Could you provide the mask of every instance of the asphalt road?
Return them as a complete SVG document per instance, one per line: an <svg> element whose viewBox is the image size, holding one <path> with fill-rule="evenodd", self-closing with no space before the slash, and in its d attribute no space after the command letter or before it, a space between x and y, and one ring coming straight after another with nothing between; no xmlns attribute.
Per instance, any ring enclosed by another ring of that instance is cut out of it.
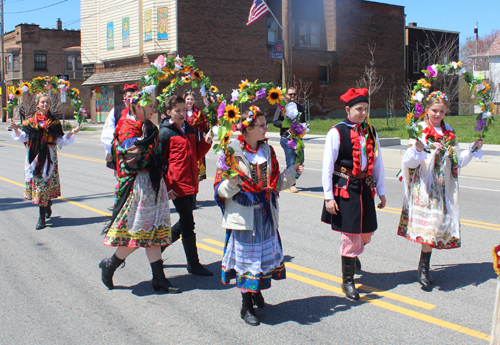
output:
<svg viewBox="0 0 500 345"><path fill-rule="evenodd" d="M58 151L63 198L55 201L49 227L41 231L34 231L38 209L23 199L25 149L1 126L0 131L0 249L0 344L297 344L488 344L497 280L492 267L491 249L500 242L500 217L498 202L500 196L499 157L487 156L480 162L473 162L462 171L460 195L463 245L461 249L434 251L431 259L434 290L426 293L416 281L416 270L420 253L419 246L396 235L404 186L395 178L403 150L399 147L384 148L382 152L386 166L387 208L378 212L379 229L361 257L364 272L355 279L363 293L362 301L352 301L345 298L340 289L341 270L339 252L340 236L319 221L322 205L321 170L321 145L311 143L306 150L306 170L298 183L300 194L280 193L280 231L287 260L287 280L274 282L272 288L263 292L268 306L258 311L262 324L258 327L247 326L239 317L240 295L234 285L220 284L220 264L225 231L221 226L221 214L213 199L213 177L216 157L211 153L206 157L210 179L201 182L195 219L200 258L215 275L211 277L200 277L187 274L182 244L176 243L164 253L166 274L184 293L176 295L156 294L150 285L151 273L144 249L137 251L128 258L125 268L117 270L114 277L116 290L107 290L100 280L99 261L113 254L114 249L102 245L101 229L112 205L115 180L111 171L104 166L103 149L96 134L80 133L73 144ZM271 140L282 164L284 160L278 141ZM172 207L172 221L178 218Z"/></svg>

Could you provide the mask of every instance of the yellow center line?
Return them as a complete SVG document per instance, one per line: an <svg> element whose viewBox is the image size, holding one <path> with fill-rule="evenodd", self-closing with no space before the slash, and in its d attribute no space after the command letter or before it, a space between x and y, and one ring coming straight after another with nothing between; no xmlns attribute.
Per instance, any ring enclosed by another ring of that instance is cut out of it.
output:
<svg viewBox="0 0 500 345"><path fill-rule="evenodd" d="M382 290L369 286L361 284L356 284L356 287L365 291L370 292L377 295L386 297L390 299L396 300L406 304L412 305L423 309L430 310L434 309L436 305L431 304L396 294L388 291ZM342 282L342 278L319 271L305 267L301 266L288 262L285 263L286 268L293 269L305 273L341 284ZM221 242L207 238L202 241L221 247L225 245Z"/></svg>
<svg viewBox="0 0 500 345"><path fill-rule="evenodd" d="M498 224L488 223L477 221L465 219L460 219L463 225L480 228L495 230L500 231L500 225ZM77 159L95 162L101 163L105 163L105 160L87 157L81 156L62 153L58 151L58 155ZM382 212L396 214L401 214L401 209L389 207L386 206L384 209L377 209L377 211ZM317 198L324 199L324 197L322 196L305 193L300 192L298 193L293 193L285 190L281 192L295 194ZM3 145L21 148L26 148L23 146L4 143L0 143L0 146ZM214 178L208 177L207 179L214 180ZM476 225L470 223L480 224ZM479 226L484 225L486 226Z"/></svg>
<svg viewBox="0 0 500 345"><path fill-rule="evenodd" d="M472 336L481 339L489 341L491 335L480 332L421 313L397 306L379 299L371 297L365 294L360 296L361 301L372 304L379 307L429 323ZM341 288L337 287L289 272L285 273L287 277L304 283L313 286L344 296ZM330 275L289 263L285 263L286 268L297 269L297 266L302 271L307 273L314 272L320 273L320 276L326 278ZM205 245L197 242L197 247L204 249L216 254L223 255L223 251ZM207 238L201 241L220 246L221 242ZM379 295L379 292L388 293L388 291L381 291L371 287L373 294ZM367 292L369 287L364 285L356 285ZM420 307L424 308L424 305L433 306L433 305L418 301L415 301L421 304ZM331 276L336 281L341 279L337 277ZM401 296L404 300L407 297ZM385 293L383 297L388 297ZM390 293L389 294L397 296L397 295ZM404 302L402 299L397 300Z"/></svg>

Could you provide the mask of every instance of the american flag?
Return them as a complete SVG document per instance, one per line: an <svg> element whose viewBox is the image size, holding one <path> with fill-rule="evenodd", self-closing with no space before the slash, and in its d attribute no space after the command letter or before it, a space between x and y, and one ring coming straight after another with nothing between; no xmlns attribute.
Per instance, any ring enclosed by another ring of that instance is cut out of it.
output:
<svg viewBox="0 0 500 345"><path fill-rule="evenodd" d="M249 16L248 20L247 25L249 25L256 21L269 11L269 9L266 3L262 0L254 0L250 10Z"/></svg>

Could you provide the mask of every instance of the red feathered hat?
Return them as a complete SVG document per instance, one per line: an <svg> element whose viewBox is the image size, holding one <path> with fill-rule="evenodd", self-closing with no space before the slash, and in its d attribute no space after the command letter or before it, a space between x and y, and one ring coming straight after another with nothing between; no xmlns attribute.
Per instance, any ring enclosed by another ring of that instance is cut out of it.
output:
<svg viewBox="0 0 500 345"><path fill-rule="evenodd" d="M368 92L368 89L364 88L359 89L351 88L344 94L340 97L340 100L346 103L346 106L353 106L353 105L358 103L363 102L369 103L369 100L367 96Z"/></svg>
<svg viewBox="0 0 500 345"><path fill-rule="evenodd" d="M138 88L137 84L125 84L124 86L124 90L122 91L127 92L133 92L137 90Z"/></svg>

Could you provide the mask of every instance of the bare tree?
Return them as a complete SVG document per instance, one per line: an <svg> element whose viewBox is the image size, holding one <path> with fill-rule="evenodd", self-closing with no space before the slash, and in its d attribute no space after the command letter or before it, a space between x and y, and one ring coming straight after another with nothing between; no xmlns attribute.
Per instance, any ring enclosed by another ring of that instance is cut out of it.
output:
<svg viewBox="0 0 500 345"><path fill-rule="evenodd" d="M308 104L311 100L312 92L313 94L312 85L312 81L305 81L301 78L297 78L296 75L293 75L293 85L296 89L297 93L297 101L306 109Z"/></svg>
<svg viewBox="0 0 500 345"><path fill-rule="evenodd" d="M392 121L394 125L396 125L395 108L394 100L397 90L397 86L395 82L395 78L394 74L391 73L390 78L388 81L389 87L389 98L388 96L389 104L389 111L391 115L391 121Z"/></svg>
<svg viewBox="0 0 500 345"><path fill-rule="evenodd" d="M372 45L368 44L368 48L370 52L371 56L371 61L370 59L369 65L365 65L365 69L364 73L361 77L356 83L357 88L364 88L368 89L368 97L371 102L371 96L378 92L384 82L384 78L378 75L377 71L376 71L374 55L376 48L376 44L372 46Z"/></svg>
<svg viewBox="0 0 500 345"><path fill-rule="evenodd" d="M474 36L467 37L465 41L460 48L460 58L463 63L465 68L469 71L473 71L473 59L468 57L470 56L487 52L495 39L500 33L500 29L492 29L491 32L484 35L478 38L477 45L477 52L476 49L476 37ZM483 70L488 69L487 61L480 59L476 59L476 69Z"/></svg>

